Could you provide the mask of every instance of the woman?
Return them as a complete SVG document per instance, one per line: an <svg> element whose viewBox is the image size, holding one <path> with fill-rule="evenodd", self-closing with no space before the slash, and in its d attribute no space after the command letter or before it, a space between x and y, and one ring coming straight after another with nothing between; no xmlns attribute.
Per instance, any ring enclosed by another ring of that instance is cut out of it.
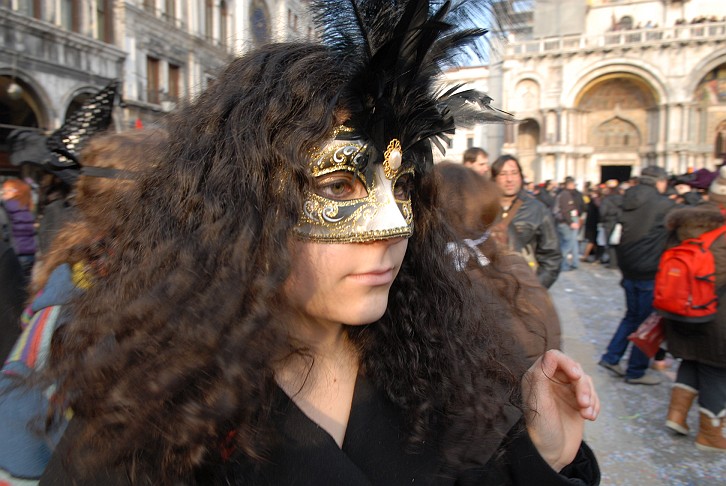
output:
<svg viewBox="0 0 726 486"><path fill-rule="evenodd" d="M699 407L699 427L695 442L696 447L702 450L726 453L726 438L724 434L726 411L726 306L720 305L714 321L697 324L688 324L665 318L665 333L669 352L681 360L672 390L665 427L680 435L687 435L690 431L687 420L689 410L696 399ZM710 202L698 206L675 209L667 216L666 225L670 232L669 242L673 245L690 238L696 238L709 231L721 228L726 222L716 203ZM715 266L715 282L718 295L722 295L726 286L726 238L722 235L716 239L711 247ZM713 183L709 194L726 193L726 179L720 178Z"/></svg>
<svg viewBox="0 0 726 486"><path fill-rule="evenodd" d="M0 428L3 432L3 439L0 443L0 479L8 473L16 482L19 478L39 480L65 425L62 419L47 438L41 434L42 426L36 419L44 416L50 407L48 400L56 400L59 395L53 395L48 387L34 386L27 390L16 385L23 379L32 379L31 371L45 368L52 339L60 339L67 319L68 305L74 295L88 288L92 282L106 274L107 242L116 231L117 225L125 213L121 195L135 184L131 178L145 165L149 164L149 148L163 140L163 134L156 131L134 131L98 136L90 141L82 153L84 166L76 186L77 217L61 229L38 267L32 287L34 297L23 316L23 332L10 353L0 376Z"/></svg>
<svg viewBox="0 0 726 486"><path fill-rule="evenodd" d="M561 349L561 334L559 318L547 291L541 284L527 262L521 255L506 248L500 248L491 236L491 228L499 218L501 193L496 183L486 180L460 164L444 162L433 167L440 186L440 203L444 218L451 226L458 240L447 245L447 251L453 258L457 271L465 270L479 294L479 300L489 311L498 310L497 320L521 347L528 366L549 349Z"/></svg>
<svg viewBox="0 0 726 486"><path fill-rule="evenodd" d="M30 186L21 180L17 179L8 179L3 183L2 190L3 203L11 223L16 252L27 282L29 281L35 260L36 247L35 234L35 218L32 212L32 196Z"/></svg>
<svg viewBox="0 0 726 486"><path fill-rule="evenodd" d="M317 44L277 44L262 47L232 62L208 89L169 121L170 140L155 171L142 179L134 197L138 203L114 242L109 277L98 281L76 303L73 320L55 351L51 376L74 410L74 420L40 484L177 484L450 484L474 481L526 481L534 468L555 485L571 476L593 484L600 479L594 458L581 441L584 420L596 418L600 404L591 382L576 363L559 353L546 354L521 384L516 360L479 307L466 305L477 301L443 255L448 236L436 205L436 186L431 174L431 139L454 122L433 97L432 68L408 70L400 54L410 61L443 53L419 42L437 40L448 27L441 15L428 18L427 2L389 12L404 23L383 23L373 10L358 12L393 38L372 45L365 63ZM436 35L409 37L430 27ZM519 421L518 407L525 408L526 421ZM347 45L357 53L364 45L353 42ZM527 472L517 464L529 459Z"/></svg>

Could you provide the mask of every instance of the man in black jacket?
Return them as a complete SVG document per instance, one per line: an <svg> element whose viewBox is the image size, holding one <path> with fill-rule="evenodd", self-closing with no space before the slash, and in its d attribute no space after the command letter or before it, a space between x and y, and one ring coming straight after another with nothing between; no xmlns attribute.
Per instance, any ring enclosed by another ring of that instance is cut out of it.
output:
<svg viewBox="0 0 726 486"><path fill-rule="evenodd" d="M498 243L506 245L513 250L522 253L536 272L539 280L546 288L550 287L558 277L562 259L558 237L551 211L542 203L522 189L523 183L521 167L514 157L507 155L502 155L491 166L492 176L502 191L501 203L502 209L501 220L493 229L493 234Z"/></svg>
<svg viewBox="0 0 726 486"><path fill-rule="evenodd" d="M628 362L627 369L623 370L619 363L626 351L629 344L627 337L652 313L654 281L661 255L665 248L667 233L664 223L667 212L674 207L674 203L663 195L667 187L667 175L664 169L656 166L648 166L642 170L638 185L632 187L625 192L620 219L622 226L622 237L616 250L618 263L623 276L621 284L625 291L627 309L626 313L599 363L602 366L625 378L626 383L653 385L661 383L657 377L646 374L650 359L638 348L633 346Z"/></svg>

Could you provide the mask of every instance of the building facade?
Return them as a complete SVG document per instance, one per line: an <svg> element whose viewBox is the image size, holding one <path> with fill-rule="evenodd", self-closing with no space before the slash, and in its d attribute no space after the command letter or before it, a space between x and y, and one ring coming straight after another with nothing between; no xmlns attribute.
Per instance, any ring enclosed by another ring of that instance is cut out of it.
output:
<svg viewBox="0 0 726 486"><path fill-rule="evenodd" d="M308 0L0 0L0 173L16 173L19 169L9 164L9 149L6 138L13 129L24 127L49 133L61 126L70 114L94 93L115 79L121 80L123 104L115 111L114 120L117 130L155 125L182 100L198 94L234 56L255 45L268 41L310 37L312 33L309 16L305 15Z"/></svg>
<svg viewBox="0 0 726 486"><path fill-rule="evenodd" d="M509 152L519 158L528 179L538 181L547 179L562 180L570 174L580 181L600 182L612 178L626 179L647 165L657 164L675 175L703 167L712 169L726 158L726 2L719 0L536 0L534 4L532 36L512 34L501 47L489 66L491 95L495 105L515 115L522 122L501 127L488 127L498 134L473 141L496 155ZM452 146L466 148L465 134L458 135Z"/></svg>

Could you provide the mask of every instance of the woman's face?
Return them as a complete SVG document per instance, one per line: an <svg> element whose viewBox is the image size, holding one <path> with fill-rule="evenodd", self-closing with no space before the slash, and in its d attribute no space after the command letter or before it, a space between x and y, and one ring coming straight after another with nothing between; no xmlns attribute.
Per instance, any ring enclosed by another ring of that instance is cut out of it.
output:
<svg viewBox="0 0 726 486"><path fill-rule="evenodd" d="M293 243L293 261L291 274L285 285L285 292L291 308L310 320L335 324L362 325L376 321L383 315L387 307L389 290L400 269L407 247L408 239L400 237L363 243L320 243L298 240Z"/></svg>
<svg viewBox="0 0 726 486"><path fill-rule="evenodd" d="M354 325L368 324L380 318L386 310L389 290L401 266L413 228L413 215L411 207L414 168L403 162L400 141L391 140L380 164L370 159L370 145L347 127L340 128L322 149L312 154L309 168L315 185L307 191L291 249L293 260L290 276L285 285L286 296L292 309L311 322Z"/></svg>
<svg viewBox="0 0 726 486"><path fill-rule="evenodd" d="M17 195L17 191L15 188L8 184L4 184L2 187L2 199L4 200L8 200L12 198L16 195Z"/></svg>

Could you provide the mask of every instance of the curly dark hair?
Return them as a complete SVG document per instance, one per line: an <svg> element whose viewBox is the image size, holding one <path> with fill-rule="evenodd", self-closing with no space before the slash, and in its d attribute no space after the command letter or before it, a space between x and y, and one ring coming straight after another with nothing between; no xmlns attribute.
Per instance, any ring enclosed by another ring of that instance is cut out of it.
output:
<svg viewBox="0 0 726 486"><path fill-rule="evenodd" d="M124 229L114 241L109 277L98 280L75 304L73 320L55 344L49 375L83 424L74 453L87 469L125 463L137 478L151 478L155 484L169 484L181 479L192 481L194 469L215 456L219 444L232 432L237 450L251 458L262 458L270 445L270 416L275 386L272 361L293 349L274 316L284 302L283 285L290 273L292 229L298 221L304 190L312 185L307 162L311 150L327 140L343 114L349 113L337 60L320 44L295 43L265 46L234 60L206 91L168 120L170 139L156 168L137 184L135 210L124 216ZM401 270L391 289L386 314L376 323L346 329L361 354L361 369L408 417L412 444L444 429L444 455L454 465L475 459L494 428L509 403L519 404L518 379L521 373L486 314L468 305L475 297L442 255L449 235L436 206L436 182L429 172L416 176L413 204L416 225Z"/></svg>

